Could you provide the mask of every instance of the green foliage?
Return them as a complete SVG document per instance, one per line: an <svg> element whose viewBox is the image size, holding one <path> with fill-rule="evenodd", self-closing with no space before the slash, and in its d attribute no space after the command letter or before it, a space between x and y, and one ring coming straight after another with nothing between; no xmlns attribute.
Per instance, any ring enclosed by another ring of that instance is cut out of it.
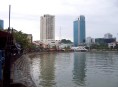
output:
<svg viewBox="0 0 118 87"><path fill-rule="evenodd" d="M56 45L52 47L52 48L56 50Z"/></svg>
<svg viewBox="0 0 118 87"><path fill-rule="evenodd" d="M68 46L63 49L68 50L70 49L70 46Z"/></svg>
<svg viewBox="0 0 118 87"><path fill-rule="evenodd" d="M27 38L27 35L22 33L23 32L19 31L17 32L13 32L13 35L17 43L18 43L25 49L29 47L30 47L30 45Z"/></svg>
<svg viewBox="0 0 118 87"><path fill-rule="evenodd" d="M108 48L107 44L93 44L93 46L92 44L90 48L93 49L108 49Z"/></svg>
<svg viewBox="0 0 118 87"><path fill-rule="evenodd" d="M61 43L68 44L72 43L71 40L62 39L61 42Z"/></svg>

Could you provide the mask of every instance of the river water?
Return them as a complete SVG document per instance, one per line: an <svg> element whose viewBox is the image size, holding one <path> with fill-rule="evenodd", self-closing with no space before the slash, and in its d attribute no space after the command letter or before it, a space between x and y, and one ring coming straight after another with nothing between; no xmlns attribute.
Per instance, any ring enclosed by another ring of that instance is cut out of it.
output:
<svg viewBox="0 0 118 87"><path fill-rule="evenodd" d="M43 54L31 56L31 70L32 78L35 83L37 86L38 87L118 87L118 53L114 52L110 53L111 52L95 52L91 53L87 52L74 52L72 53L53 53Z"/></svg>

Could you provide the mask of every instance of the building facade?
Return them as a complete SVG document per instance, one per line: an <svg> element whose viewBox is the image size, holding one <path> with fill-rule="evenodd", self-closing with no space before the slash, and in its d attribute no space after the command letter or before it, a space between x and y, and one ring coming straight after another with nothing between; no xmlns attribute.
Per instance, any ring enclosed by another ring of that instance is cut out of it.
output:
<svg viewBox="0 0 118 87"><path fill-rule="evenodd" d="M114 42L116 42L116 38L108 38L110 39L102 38L96 38L95 41L96 44L106 44Z"/></svg>
<svg viewBox="0 0 118 87"><path fill-rule="evenodd" d="M55 39L55 16L51 15L43 15L45 16L41 16L40 21L40 40L54 39Z"/></svg>
<svg viewBox="0 0 118 87"><path fill-rule="evenodd" d="M60 44L60 40L46 39L48 40L40 40L41 43L45 44L45 48L44 46L45 49L47 45L47 48L51 48L55 47L58 48Z"/></svg>
<svg viewBox="0 0 118 87"><path fill-rule="evenodd" d="M91 44L95 43L95 39L91 37L87 37L86 40L86 44Z"/></svg>
<svg viewBox="0 0 118 87"><path fill-rule="evenodd" d="M31 42L32 44L33 38L32 34L27 34L27 38L30 44Z"/></svg>
<svg viewBox="0 0 118 87"><path fill-rule="evenodd" d="M74 33L73 31L74 35L73 33L74 37L74 40L73 38L74 42L74 46L77 46L81 44L85 43L85 37L86 39L85 30L85 17L83 15L79 15L81 16L78 18L79 19L73 22L73 27Z"/></svg>
<svg viewBox="0 0 118 87"><path fill-rule="evenodd" d="M109 33L106 33L104 36L104 38L108 39L112 38L113 35Z"/></svg>
<svg viewBox="0 0 118 87"><path fill-rule="evenodd" d="M4 27L4 21L2 20L0 20L0 31L2 29L3 31Z"/></svg>

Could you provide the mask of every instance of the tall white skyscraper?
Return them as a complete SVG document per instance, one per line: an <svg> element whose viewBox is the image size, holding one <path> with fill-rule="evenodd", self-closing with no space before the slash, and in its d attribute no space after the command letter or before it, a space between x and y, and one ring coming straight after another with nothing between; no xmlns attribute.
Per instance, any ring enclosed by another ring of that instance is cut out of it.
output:
<svg viewBox="0 0 118 87"><path fill-rule="evenodd" d="M45 16L41 16L40 21L40 40L42 40L53 39L54 41L55 37L55 16L51 15L43 15Z"/></svg>

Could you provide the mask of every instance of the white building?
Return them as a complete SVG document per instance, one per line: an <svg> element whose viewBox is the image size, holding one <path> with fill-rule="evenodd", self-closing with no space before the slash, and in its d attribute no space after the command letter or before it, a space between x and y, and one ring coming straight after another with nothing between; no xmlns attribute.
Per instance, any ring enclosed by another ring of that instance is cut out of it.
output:
<svg viewBox="0 0 118 87"><path fill-rule="evenodd" d="M31 42L32 44L32 38L33 40L32 34L27 34L27 38L30 44Z"/></svg>
<svg viewBox="0 0 118 87"><path fill-rule="evenodd" d="M112 34L108 33L107 32L104 36L104 38L108 39L112 38Z"/></svg>
<svg viewBox="0 0 118 87"><path fill-rule="evenodd" d="M49 47L47 48L53 48L55 45L57 49L58 48L60 44L60 40L47 39L43 39L45 40L40 40L40 42L41 42L47 46Z"/></svg>
<svg viewBox="0 0 118 87"><path fill-rule="evenodd" d="M63 43L59 45L59 49L63 49L69 47L70 48L74 45L72 44L63 44Z"/></svg>
<svg viewBox="0 0 118 87"><path fill-rule="evenodd" d="M95 39L90 37L87 37L86 40L86 45L89 47L93 44L95 43Z"/></svg>
<svg viewBox="0 0 118 87"><path fill-rule="evenodd" d="M43 15L45 16L41 16L40 21L40 40L49 39L53 39L54 41L55 37L55 16L51 15Z"/></svg>
<svg viewBox="0 0 118 87"><path fill-rule="evenodd" d="M89 44L95 43L95 39L90 37L87 37L86 39L86 43Z"/></svg>
<svg viewBox="0 0 118 87"><path fill-rule="evenodd" d="M115 48L115 47L118 43L118 42L111 42L113 43L108 43L108 47L111 48Z"/></svg>

